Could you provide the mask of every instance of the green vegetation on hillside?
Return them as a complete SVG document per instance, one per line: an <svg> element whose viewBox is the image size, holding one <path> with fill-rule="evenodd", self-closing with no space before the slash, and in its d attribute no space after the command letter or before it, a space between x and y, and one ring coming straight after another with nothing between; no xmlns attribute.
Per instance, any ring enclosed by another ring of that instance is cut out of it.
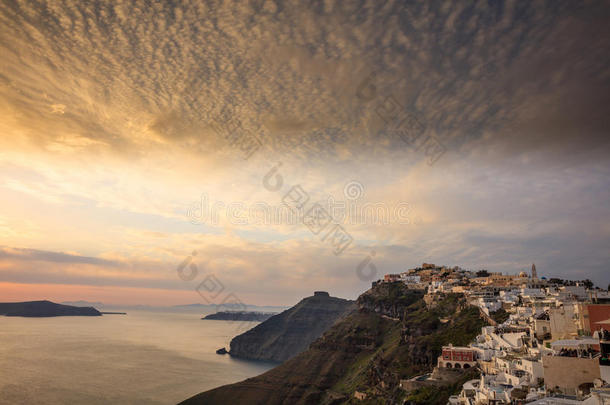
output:
<svg viewBox="0 0 610 405"><path fill-rule="evenodd" d="M362 355L352 365L347 373L333 386L333 390L349 396L355 391L364 392L370 400L398 401L405 393L399 387L400 380L410 378L430 371L435 364L443 346L451 343L455 345L468 345L480 331L484 323L477 308L466 305L462 296L458 294L444 294L433 308L427 308L421 292L407 289L400 283L383 284L371 292L371 297L360 296L358 303L383 303L384 308L394 308L404 305L404 311L400 321L384 332L382 342L376 346L376 350ZM453 390L449 388L445 390L436 390L434 394L446 402Z"/></svg>
<svg viewBox="0 0 610 405"><path fill-rule="evenodd" d="M509 313L502 308L498 310L490 313L491 318L499 324L501 324L505 322L510 317Z"/></svg>

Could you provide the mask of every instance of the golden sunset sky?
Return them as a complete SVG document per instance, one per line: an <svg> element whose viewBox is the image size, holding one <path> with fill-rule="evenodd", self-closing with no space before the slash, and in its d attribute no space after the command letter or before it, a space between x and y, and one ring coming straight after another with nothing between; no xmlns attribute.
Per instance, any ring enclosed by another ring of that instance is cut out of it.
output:
<svg viewBox="0 0 610 405"><path fill-rule="evenodd" d="M610 52L607 2L451 2L312 1L178 2L96 1L3 1L0 10L0 301L44 299L100 301L111 304L171 305L204 302L194 289L208 276L225 286L217 301L231 292L246 304L289 305L317 290L328 290L332 295L353 298L369 287L372 277L358 276L357 269L367 258L376 268L375 279L426 262L515 273L537 264L539 275L590 280L605 288L610 281L610 151L609 144ZM354 240L339 256L328 239L299 222L243 220L249 207L281 207L284 196L297 184L311 197L308 203L335 201L400 213L400 221L360 221L332 216ZM194 251L198 275L191 281L182 280L175 269ZM202 198L218 207L218 221L201 215ZM431 142L445 153L432 156ZM268 186L280 176L281 188ZM239 220L226 217L230 210Z"/></svg>

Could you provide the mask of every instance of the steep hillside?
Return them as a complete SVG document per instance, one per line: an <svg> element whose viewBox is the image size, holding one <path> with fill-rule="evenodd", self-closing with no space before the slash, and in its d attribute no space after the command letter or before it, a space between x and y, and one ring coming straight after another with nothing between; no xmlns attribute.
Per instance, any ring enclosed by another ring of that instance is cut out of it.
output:
<svg viewBox="0 0 610 405"><path fill-rule="evenodd" d="M313 296L305 298L293 307L268 319L250 330L234 338L230 344L230 355L237 357L259 360L282 362L307 349L310 344L319 337L339 319L357 308L353 301L332 297L324 292L317 292Z"/></svg>
<svg viewBox="0 0 610 405"><path fill-rule="evenodd" d="M423 293L407 289L399 283L378 285L358 298L359 311L353 313L336 324L304 352L262 375L202 393L184 402L184 404L219 404L236 403L259 404L337 404L356 403L385 404L400 403L408 394L399 388L399 380L432 370L443 345L450 343L458 345L468 343L475 337L483 323L476 308L467 306L463 298L454 294L442 296L434 307L428 308L423 300ZM445 403L452 390L448 388L434 393L417 393L421 403ZM366 394L367 398L364 403L354 399L355 391Z"/></svg>

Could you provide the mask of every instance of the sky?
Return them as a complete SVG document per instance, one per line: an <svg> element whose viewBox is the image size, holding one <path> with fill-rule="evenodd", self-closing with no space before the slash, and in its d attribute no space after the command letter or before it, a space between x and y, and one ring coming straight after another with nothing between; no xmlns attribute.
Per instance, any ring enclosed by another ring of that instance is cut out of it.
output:
<svg viewBox="0 0 610 405"><path fill-rule="evenodd" d="M3 1L0 10L0 301L43 299L153 305L241 302L262 305L291 305L318 289L338 297L355 298L370 286L371 281L427 262L514 274L536 265L539 275L579 280L588 278L605 289L610 282L610 25L610 4L602 1L463 2L363 1L140 2L134 1Z"/></svg>

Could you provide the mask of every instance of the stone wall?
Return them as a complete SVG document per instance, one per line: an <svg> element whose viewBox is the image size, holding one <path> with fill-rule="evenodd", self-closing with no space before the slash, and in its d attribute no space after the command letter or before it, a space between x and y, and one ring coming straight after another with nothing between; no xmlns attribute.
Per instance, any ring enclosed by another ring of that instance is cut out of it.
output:
<svg viewBox="0 0 610 405"><path fill-rule="evenodd" d="M558 387L564 394L571 395L576 395L579 386L584 383L592 383L595 378L600 378L600 371L598 359L596 358L591 359L587 358L552 356L542 356L545 386L550 390Z"/></svg>

